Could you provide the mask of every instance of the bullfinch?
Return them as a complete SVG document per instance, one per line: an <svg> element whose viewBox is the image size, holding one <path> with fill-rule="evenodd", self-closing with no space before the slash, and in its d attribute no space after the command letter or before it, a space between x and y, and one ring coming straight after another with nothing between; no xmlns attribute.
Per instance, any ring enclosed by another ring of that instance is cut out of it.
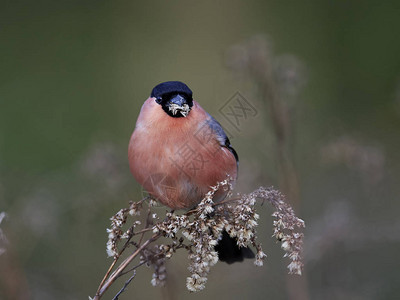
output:
<svg viewBox="0 0 400 300"><path fill-rule="evenodd" d="M166 206L174 210L181 209L192 209L202 200L211 187L229 177L236 181L238 169L238 157L221 125L198 104L193 98L193 93L187 85L178 81L167 81L154 87L149 98L144 102L137 120L135 129L130 140L128 154L130 169L135 178L151 196ZM254 253L248 248L239 248L234 240L224 231L221 239L216 247L221 261L231 263L254 257ZM221 189L216 192L213 201L217 202L226 197L226 191Z"/></svg>

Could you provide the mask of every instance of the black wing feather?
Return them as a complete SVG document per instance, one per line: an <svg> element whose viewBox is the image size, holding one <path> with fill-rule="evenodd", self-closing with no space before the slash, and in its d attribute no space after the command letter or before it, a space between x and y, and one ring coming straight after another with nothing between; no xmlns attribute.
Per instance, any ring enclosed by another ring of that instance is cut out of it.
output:
<svg viewBox="0 0 400 300"><path fill-rule="evenodd" d="M219 141L221 146L226 147L234 156L238 164L239 158L237 153L233 147L232 147L229 139L223 129L220 123L216 120L210 115L209 114L209 118L207 121L208 124L212 130L216 133L218 141Z"/></svg>

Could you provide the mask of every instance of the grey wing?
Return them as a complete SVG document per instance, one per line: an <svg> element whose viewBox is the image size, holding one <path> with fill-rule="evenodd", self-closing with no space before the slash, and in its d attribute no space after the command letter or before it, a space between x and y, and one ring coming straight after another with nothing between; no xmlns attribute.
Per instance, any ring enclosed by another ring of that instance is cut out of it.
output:
<svg viewBox="0 0 400 300"><path fill-rule="evenodd" d="M236 160L236 161L238 165L239 160L238 155L234 148L231 146L230 141L219 122L212 117L212 116L208 114L209 115L209 119L207 121L208 126L216 133L217 137L217 139L222 147L226 147L234 156Z"/></svg>

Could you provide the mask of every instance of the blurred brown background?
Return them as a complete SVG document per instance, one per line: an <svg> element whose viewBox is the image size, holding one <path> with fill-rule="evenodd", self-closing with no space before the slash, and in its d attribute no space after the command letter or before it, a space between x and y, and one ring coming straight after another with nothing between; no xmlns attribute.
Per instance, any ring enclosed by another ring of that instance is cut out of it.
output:
<svg viewBox="0 0 400 300"><path fill-rule="evenodd" d="M283 252L271 237L271 209L266 206L260 207L259 237L268 256L265 266L257 269L251 261L234 265L218 264L212 270L205 290L191 295L185 287L187 261L185 252L168 261L169 288L155 288L150 285L151 272L144 267L120 299L297 299L292 293L315 299L398 299L400 295L399 259L400 245L399 193L400 157L400 6L398 1L213 1L191 2L39 1L2 1L0 12L0 211L8 215L0 223L0 299L85 299L94 293L111 260L106 258L105 246L110 217L130 200L140 199L141 190L130 174L127 161L127 145L142 103L156 84L169 80L183 80L194 92L194 98L228 130L241 161L238 192L250 192L261 185L279 187L294 197L297 214L306 221L305 268L304 281L286 277L286 260L282 259ZM258 113L243 117L235 128L224 116L222 109L238 92ZM286 138L281 148L273 117L281 118ZM276 92L271 96L280 109L277 113L269 103L271 88ZM121 280L104 298L109 300L122 285ZM268 62L269 70L264 70L258 60Z"/></svg>

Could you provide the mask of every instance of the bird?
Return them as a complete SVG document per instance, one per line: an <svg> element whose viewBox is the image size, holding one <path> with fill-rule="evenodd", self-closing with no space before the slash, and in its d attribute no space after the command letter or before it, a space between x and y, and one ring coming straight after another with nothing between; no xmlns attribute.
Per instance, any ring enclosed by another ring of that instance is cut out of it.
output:
<svg viewBox="0 0 400 300"><path fill-rule="evenodd" d="M211 187L224 180L228 177L232 179L233 183L237 181L239 158L221 125L193 99L193 92L185 83L178 81L168 81L156 85L152 90L150 96L142 106L128 146L128 155L130 170L137 182L154 198L162 204L174 210L184 209L189 210L195 207L204 197ZM236 240L224 231L221 239L215 249L219 255L219 260L231 263L254 257L254 253L248 248L237 246ZM227 191L220 189L214 195L213 201L218 202L226 197Z"/></svg>

